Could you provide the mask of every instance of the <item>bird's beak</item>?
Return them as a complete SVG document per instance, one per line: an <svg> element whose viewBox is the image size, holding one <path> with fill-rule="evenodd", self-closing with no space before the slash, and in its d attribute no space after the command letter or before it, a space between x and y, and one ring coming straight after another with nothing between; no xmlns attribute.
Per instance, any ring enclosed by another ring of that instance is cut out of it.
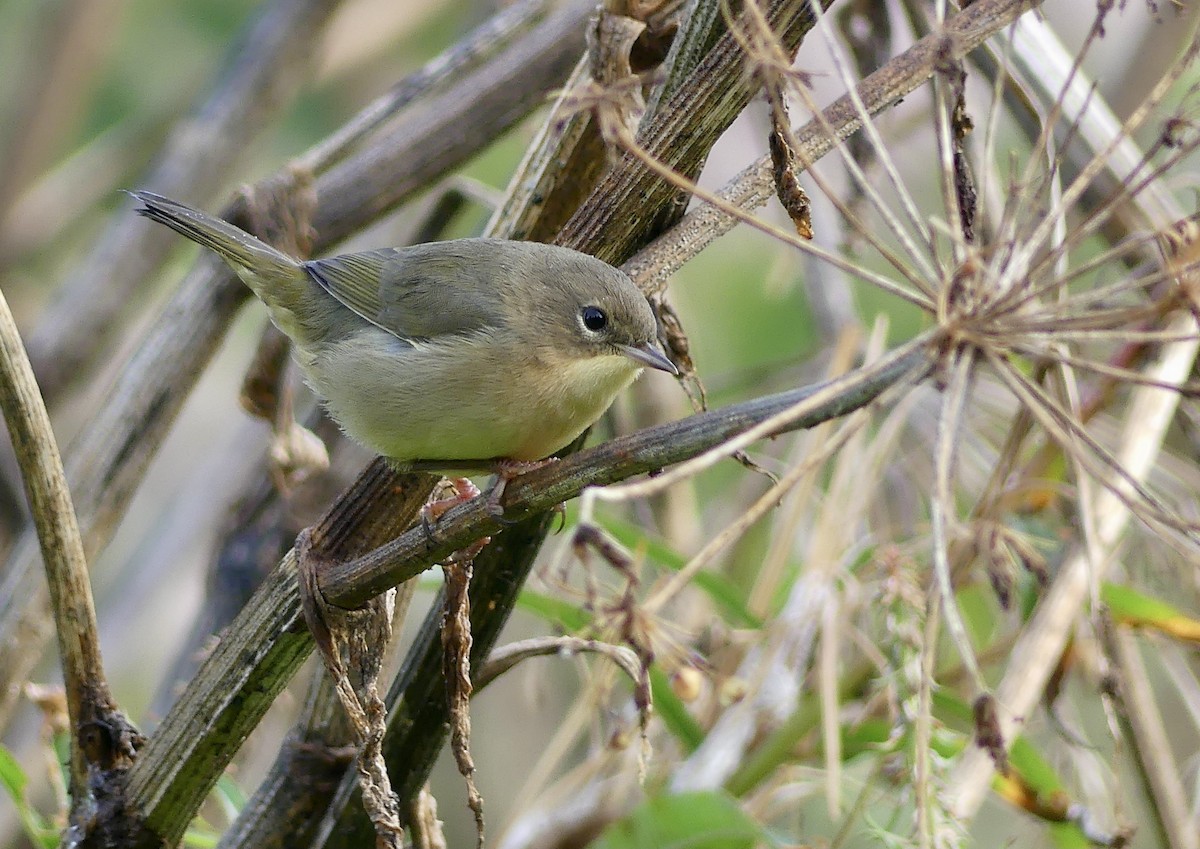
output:
<svg viewBox="0 0 1200 849"><path fill-rule="evenodd" d="M640 346L622 345L617 346L623 354L644 365L674 375L678 375L678 369L662 352L654 343L648 342Z"/></svg>

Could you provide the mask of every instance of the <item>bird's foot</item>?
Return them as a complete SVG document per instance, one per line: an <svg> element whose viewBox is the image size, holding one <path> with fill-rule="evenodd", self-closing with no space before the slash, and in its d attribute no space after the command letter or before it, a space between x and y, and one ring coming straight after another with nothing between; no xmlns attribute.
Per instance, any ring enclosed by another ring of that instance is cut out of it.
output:
<svg viewBox="0 0 1200 849"><path fill-rule="evenodd" d="M430 499L421 510L421 521L430 545L436 543L435 529L437 521L449 510L478 496L482 493L469 478L448 478L447 480L453 490L453 494L446 497ZM459 562L471 560L490 542L491 537L483 537L464 548L456 551L448 558L448 562Z"/></svg>
<svg viewBox="0 0 1200 849"><path fill-rule="evenodd" d="M425 504L421 511L422 519L428 529L440 519L447 511L480 495L481 491L469 478L461 477L445 479L453 489L453 494L445 497L433 498Z"/></svg>
<svg viewBox="0 0 1200 849"><path fill-rule="evenodd" d="M504 516L505 508L503 502L503 496L508 483L520 476L529 472L546 467L559 461L557 457L552 457L541 460L535 461L500 460L495 463L493 469L497 476L497 480L489 492L486 505L489 514L498 521L505 522Z"/></svg>

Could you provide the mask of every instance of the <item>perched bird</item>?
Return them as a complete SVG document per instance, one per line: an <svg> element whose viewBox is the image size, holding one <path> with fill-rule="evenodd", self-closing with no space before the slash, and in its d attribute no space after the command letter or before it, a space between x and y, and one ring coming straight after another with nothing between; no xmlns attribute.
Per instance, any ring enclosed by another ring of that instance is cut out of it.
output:
<svg viewBox="0 0 1200 849"><path fill-rule="evenodd" d="M605 411L614 397L647 366L675 375L677 369L658 347L656 320L645 297L624 273L586 254L547 244L475 238L365 251L301 263L230 224L160 195L138 190L139 214L165 225L220 255L268 308L273 322L294 342L294 354L312 389L348 435L402 467L450 470L501 469L546 458L575 439Z"/></svg>

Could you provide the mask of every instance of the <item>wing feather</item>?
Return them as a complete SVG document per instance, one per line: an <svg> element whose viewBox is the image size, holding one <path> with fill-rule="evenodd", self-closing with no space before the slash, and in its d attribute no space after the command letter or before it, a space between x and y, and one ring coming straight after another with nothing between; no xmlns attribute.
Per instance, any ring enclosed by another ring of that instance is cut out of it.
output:
<svg viewBox="0 0 1200 849"><path fill-rule="evenodd" d="M522 256L502 246L517 245L497 240L473 239L353 253L304 263L305 270L331 296L367 321L404 340L429 339L448 334L467 334L492 329L501 322L498 306L506 293L501 290L520 268Z"/></svg>

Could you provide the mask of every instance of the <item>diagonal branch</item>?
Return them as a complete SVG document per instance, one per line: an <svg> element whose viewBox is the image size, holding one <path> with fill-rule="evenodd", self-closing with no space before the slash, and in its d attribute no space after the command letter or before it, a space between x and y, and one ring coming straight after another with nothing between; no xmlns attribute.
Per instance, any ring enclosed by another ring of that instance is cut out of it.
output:
<svg viewBox="0 0 1200 849"><path fill-rule="evenodd" d="M544 514L554 506L579 494L586 486L612 483L694 456L767 419L782 415L779 432L810 426L859 408L892 384L919 379L926 369L925 340L916 340L866 369L824 384L766 397L642 431L579 453L513 481L506 491L507 514L512 518L535 518L507 530L489 513L484 496L449 511L439 523L434 543L422 527L414 527L367 556L337 564L321 574L321 591L330 603L349 608L414 575L483 535L496 535L498 551L518 537L520 544L510 555L535 552L549 523ZM146 747L130 778L131 804L146 813L148 827L168 840L178 836L202 799L276 695L314 647L311 637L301 624L293 556L289 552L231 626L226 637L203 666ZM426 475L396 475L378 460L320 523L320 532L340 541L358 538L363 521L380 530L422 502L414 497L400 501L395 492L427 491L433 479ZM507 582L506 592L514 598L524 574ZM394 779L403 797L404 780Z"/></svg>
<svg viewBox="0 0 1200 849"><path fill-rule="evenodd" d="M573 2L553 14L498 55L459 78L408 120L371 142L317 182L320 201L314 223L318 231L315 248L322 252L471 156L541 102L549 86L562 78L582 46L581 23L589 8L586 2ZM93 555L107 543L152 458L248 291L229 271L203 259L179 287L111 388L106 406L95 416L83 438L66 453L67 474L78 515L86 554ZM0 728L8 721L20 683L37 661L48 634L45 593L39 580L36 541L28 533L15 545L0 582L0 648ZM259 183L258 190L273 191L295 185L296 174L287 169ZM229 219L249 228L244 204L235 204L224 212Z"/></svg>
<svg viewBox="0 0 1200 849"><path fill-rule="evenodd" d="M798 159L814 163L862 127L863 118L855 104L856 99L871 116L881 113L925 83L943 58L960 59L1030 9L1040 5L1040 0L978 0L949 20L941 32L927 36L863 80L858 86L856 96L844 95L796 132ZM628 271L650 293L664 292L668 277L688 259L738 224L740 220L723 209L703 204L682 218L673 230L642 250ZM761 207L775 196L771 157L765 156L741 171L719 193L720 197L745 211Z"/></svg>

